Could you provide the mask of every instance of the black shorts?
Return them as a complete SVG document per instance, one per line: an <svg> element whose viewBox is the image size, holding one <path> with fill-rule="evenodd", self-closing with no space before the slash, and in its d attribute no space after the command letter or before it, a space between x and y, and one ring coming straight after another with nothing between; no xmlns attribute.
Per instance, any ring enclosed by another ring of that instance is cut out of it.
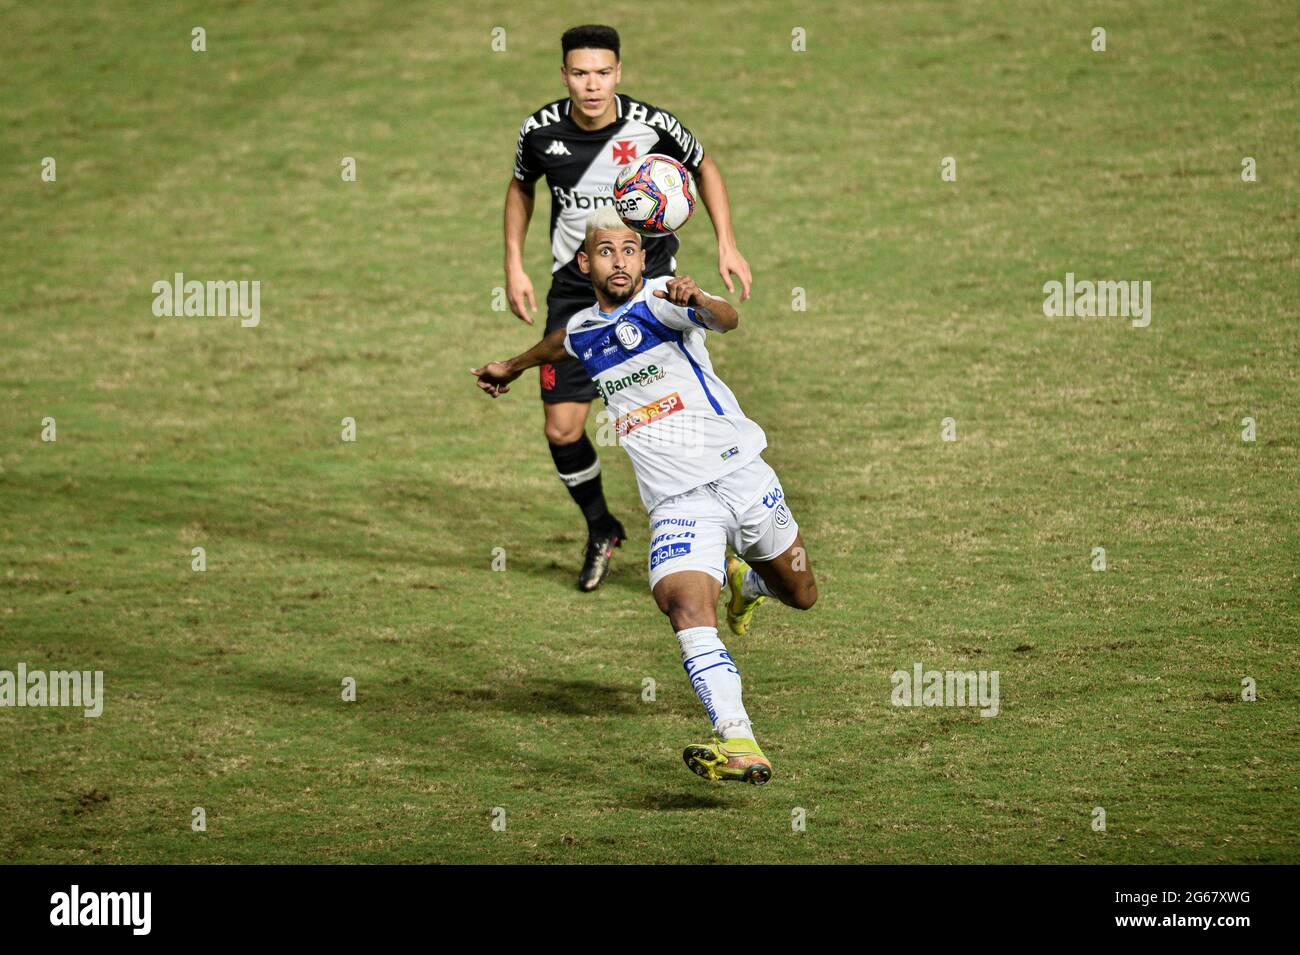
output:
<svg viewBox="0 0 1300 955"><path fill-rule="evenodd" d="M591 403L600 394L582 364L574 359L554 365L542 365L539 370L541 400L546 403L571 402ZM553 285L547 295L547 315L545 335L563 327L575 313L596 304L594 292L589 288L580 290L569 285ZM645 278L654 278L663 275L671 275L673 271L665 270L654 274L647 274Z"/></svg>
<svg viewBox="0 0 1300 955"><path fill-rule="evenodd" d="M598 397L598 391L581 363L573 359L553 365L548 364L540 366L541 399L547 403L570 402L590 403ZM590 288L580 290L569 287L553 285L546 296L547 314L545 333L549 334L558 328L563 328L575 313L596 304L594 293Z"/></svg>

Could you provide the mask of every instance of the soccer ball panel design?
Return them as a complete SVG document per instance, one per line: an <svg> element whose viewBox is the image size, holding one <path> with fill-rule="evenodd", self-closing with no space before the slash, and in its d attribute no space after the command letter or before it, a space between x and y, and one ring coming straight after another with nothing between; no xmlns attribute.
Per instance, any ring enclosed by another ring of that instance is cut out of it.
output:
<svg viewBox="0 0 1300 955"><path fill-rule="evenodd" d="M688 170L677 160L663 154L650 154L636 164L624 168L616 178L614 188L615 207L623 221L628 227L645 236L664 236L677 231L691 218L696 202L693 182Z"/></svg>

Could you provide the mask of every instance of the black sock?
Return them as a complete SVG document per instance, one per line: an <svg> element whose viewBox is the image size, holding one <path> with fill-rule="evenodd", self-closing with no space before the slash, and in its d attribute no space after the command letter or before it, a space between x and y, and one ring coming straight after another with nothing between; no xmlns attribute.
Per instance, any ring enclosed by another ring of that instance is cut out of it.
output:
<svg viewBox="0 0 1300 955"><path fill-rule="evenodd" d="M589 536L605 535L614 529L616 522L608 510L604 496L597 453L586 433L578 441L564 445L549 444L550 450L558 475L567 487L572 498L582 511L587 523Z"/></svg>

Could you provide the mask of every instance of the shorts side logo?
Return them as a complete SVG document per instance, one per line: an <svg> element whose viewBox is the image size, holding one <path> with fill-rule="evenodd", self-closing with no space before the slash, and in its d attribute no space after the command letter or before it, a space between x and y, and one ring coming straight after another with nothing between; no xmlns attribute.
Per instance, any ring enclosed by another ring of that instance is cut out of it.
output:
<svg viewBox="0 0 1300 955"><path fill-rule="evenodd" d="M690 553L692 545L688 542L681 542L667 544L653 551L650 556L650 570L655 569L658 565L667 561Z"/></svg>

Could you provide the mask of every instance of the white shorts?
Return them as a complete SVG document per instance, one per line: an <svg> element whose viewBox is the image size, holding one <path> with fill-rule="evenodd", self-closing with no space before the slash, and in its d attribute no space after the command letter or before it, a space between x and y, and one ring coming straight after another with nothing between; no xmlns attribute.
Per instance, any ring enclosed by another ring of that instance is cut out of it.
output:
<svg viewBox="0 0 1300 955"><path fill-rule="evenodd" d="M686 570L709 572L725 585L725 555L728 542L740 557L753 561L769 560L789 549L799 530L790 510L777 474L760 456L748 464L715 481L663 500L650 512L649 581L651 589L666 575Z"/></svg>

